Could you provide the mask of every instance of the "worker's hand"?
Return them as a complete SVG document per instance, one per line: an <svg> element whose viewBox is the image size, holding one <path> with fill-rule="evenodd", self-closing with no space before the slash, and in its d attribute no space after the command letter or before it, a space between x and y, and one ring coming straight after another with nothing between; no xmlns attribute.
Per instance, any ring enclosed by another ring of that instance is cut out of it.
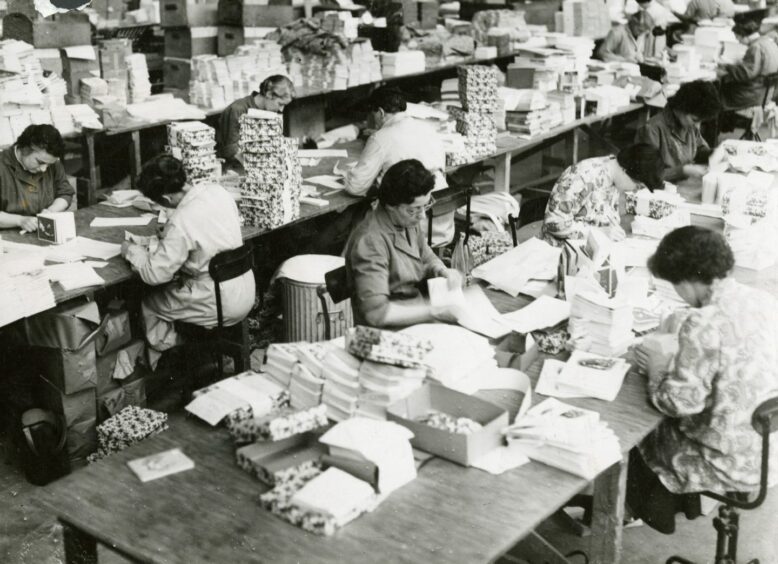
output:
<svg viewBox="0 0 778 564"><path fill-rule="evenodd" d="M668 334L660 334L647 337L642 344L635 348L635 360L638 367L641 372L648 375L653 378L658 376L667 369L678 348L678 340L676 335Z"/></svg>
<svg viewBox="0 0 778 564"><path fill-rule="evenodd" d="M38 228L38 222L37 217L22 216L19 221L19 225L20 229L24 232L36 232Z"/></svg>
<svg viewBox="0 0 778 564"><path fill-rule="evenodd" d="M687 164L682 167L683 172L686 177L695 178L700 178L705 175L708 171L708 167L704 165L692 164Z"/></svg>

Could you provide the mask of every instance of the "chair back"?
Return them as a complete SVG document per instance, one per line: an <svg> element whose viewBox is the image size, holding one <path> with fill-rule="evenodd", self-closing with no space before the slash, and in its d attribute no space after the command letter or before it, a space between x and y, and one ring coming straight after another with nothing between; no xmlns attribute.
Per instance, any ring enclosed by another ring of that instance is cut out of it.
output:
<svg viewBox="0 0 778 564"><path fill-rule="evenodd" d="M767 106L770 102L774 100L776 92L778 89L778 73L774 73L764 77L765 95L763 99L763 108Z"/></svg>
<svg viewBox="0 0 778 564"><path fill-rule="evenodd" d="M238 277L252 269L254 264L253 257L253 248L252 243L248 242L241 246L235 249L219 253L212 258L209 264L209 273L214 282L217 310L217 329L220 330L223 325L223 312L220 288L220 284L227 281Z"/></svg>
<svg viewBox="0 0 778 564"><path fill-rule="evenodd" d="M351 290L348 283L347 276L346 267L342 266L325 274L325 284L327 292L334 303L339 303L346 299L350 298L351 294Z"/></svg>
<svg viewBox="0 0 778 564"><path fill-rule="evenodd" d="M738 496L722 495L712 492L705 492L705 495L734 507L748 510L757 508L763 503L767 495L769 467L770 445L770 435L778 429L778 396L765 401L755 409L752 418L752 425L755 430L762 438L760 482L760 487L757 497L750 501L744 500Z"/></svg>

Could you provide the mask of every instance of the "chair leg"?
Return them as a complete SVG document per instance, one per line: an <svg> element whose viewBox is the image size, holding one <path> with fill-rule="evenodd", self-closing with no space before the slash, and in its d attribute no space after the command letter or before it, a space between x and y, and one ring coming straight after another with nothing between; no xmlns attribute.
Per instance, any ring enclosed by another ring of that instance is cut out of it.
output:
<svg viewBox="0 0 778 564"><path fill-rule="evenodd" d="M249 328L248 319L244 319L240 324L240 341L239 346L240 352L234 357L235 365L235 369L236 373L244 372L250 368L250 353L251 355L250 345Z"/></svg>

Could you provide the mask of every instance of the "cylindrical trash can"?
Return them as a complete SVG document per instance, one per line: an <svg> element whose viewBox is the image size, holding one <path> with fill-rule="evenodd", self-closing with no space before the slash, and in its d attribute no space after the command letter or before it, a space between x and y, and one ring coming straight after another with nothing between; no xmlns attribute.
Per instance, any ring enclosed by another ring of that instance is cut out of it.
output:
<svg viewBox="0 0 778 564"><path fill-rule="evenodd" d="M276 275L282 286L282 303L284 327L284 338L286 342L305 341L313 342L324 340L326 323L330 324L332 339L343 335L347 329L353 326L353 315L349 298L335 305L327 295L328 317L323 313L317 289L325 284L325 274L346 264L344 258L330 255L300 255L287 260L280 268Z"/></svg>

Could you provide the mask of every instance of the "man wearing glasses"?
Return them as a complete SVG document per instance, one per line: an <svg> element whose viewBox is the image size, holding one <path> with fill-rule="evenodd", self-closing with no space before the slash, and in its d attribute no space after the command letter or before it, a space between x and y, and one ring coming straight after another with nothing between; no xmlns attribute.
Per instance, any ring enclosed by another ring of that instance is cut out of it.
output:
<svg viewBox="0 0 778 564"><path fill-rule="evenodd" d="M279 113L283 113L284 108L294 99L295 93L293 84L288 77L281 75L274 75L265 79L260 85L259 90L244 98L237 100L225 109L220 118L218 145L219 156L225 159L225 169L242 172L243 168L238 142L240 129L239 122L240 117L250 109L256 109Z"/></svg>

